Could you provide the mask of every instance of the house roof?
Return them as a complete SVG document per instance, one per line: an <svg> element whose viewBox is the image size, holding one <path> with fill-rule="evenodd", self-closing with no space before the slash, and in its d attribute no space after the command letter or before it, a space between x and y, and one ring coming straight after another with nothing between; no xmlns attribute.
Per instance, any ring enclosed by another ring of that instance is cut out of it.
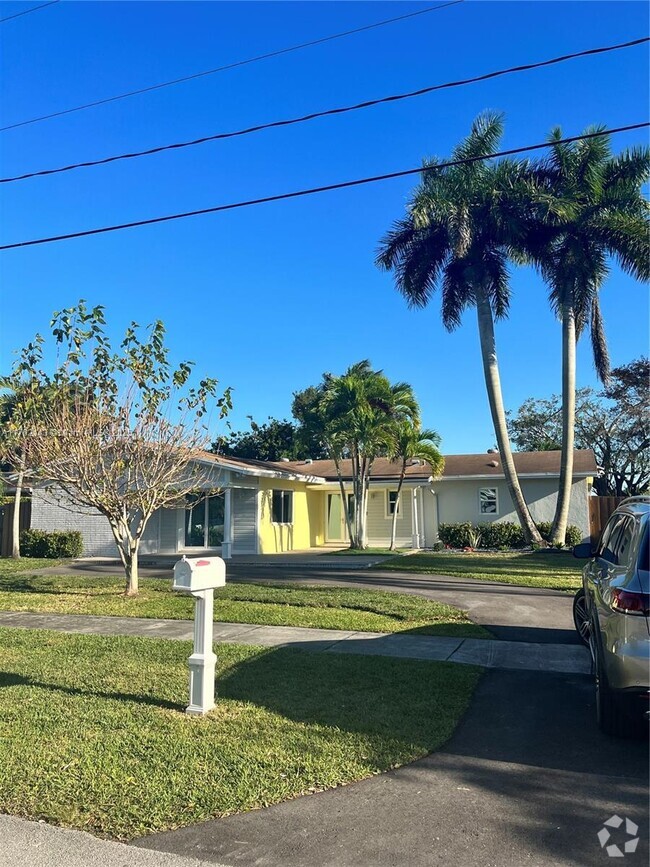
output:
<svg viewBox="0 0 650 867"><path fill-rule="evenodd" d="M276 462L237 458L205 452L205 460L247 475L303 480L312 483L338 480L335 462L331 460L295 461L282 461ZM499 453L446 455L442 479L503 478L504 474ZM517 452L513 454L516 470L521 477L560 476L561 451L543 451L539 452ZM575 450L574 455L574 477L582 478L596 475L598 470L593 450ZM397 479L401 471L401 462L392 462L385 458L376 458L371 469L371 479L377 481ZM427 481L432 475L430 465L424 462L414 462L407 466L405 478L412 481ZM343 479L352 479L351 460L344 460L339 463Z"/></svg>
<svg viewBox="0 0 650 867"><path fill-rule="evenodd" d="M463 478L503 477L503 467L498 453L482 453L478 454L450 455L445 456L445 464L441 479ZM543 452L521 452L513 454L516 470L520 476L559 476L561 456L561 451L547 451ZM327 480L334 480L338 478L334 460L315 460L311 462L299 461L274 463L268 462L257 462L267 466L273 466L279 469L290 470L296 473L322 477ZM597 474L597 467L593 450L575 450L574 455L574 477L589 477ZM398 478L401 471L401 464L384 458L379 458L374 461L371 472L371 478L377 480ZM423 461L407 465L405 478L412 480L428 480L431 476L431 466ZM343 479L352 478L351 460L342 460L340 464Z"/></svg>

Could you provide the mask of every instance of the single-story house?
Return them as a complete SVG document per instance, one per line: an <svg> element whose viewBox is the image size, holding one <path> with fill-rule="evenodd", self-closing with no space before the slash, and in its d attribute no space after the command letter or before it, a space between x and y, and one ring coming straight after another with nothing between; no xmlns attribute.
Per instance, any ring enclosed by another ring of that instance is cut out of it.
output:
<svg viewBox="0 0 650 867"><path fill-rule="evenodd" d="M347 503L343 502L335 465L331 460L265 462L221 457L206 452L201 462L209 469L210 481L203 494L199 491L176 508L159 509L150 519L141 546L141 554L188 553L210 550L226 558L247 554L270 554L347 543L344 509L352 507L351 461L341 461ZM440 523L517 521L498 453L491 451L485 454L448 455L442 476L433 480L428 463L415 460L409 463L399 501L397 495L400 466L383 458L374 461L370 481L367 522L368 545L380 547L389 544L393 511L397 509L397 540L398 547L427 548L437 542ZM75 506L45 487L32 489L31 527L46 530L81 530L85 556L116 556L115 546L107 520L97 512ZM552 521L555 512L560 465L560 451L515 453L515 462L525 498L535 521ZM579 527L585 539L589 537L589 498L592 481L598 470L592 450L575 451L569 522Z"/></svg>

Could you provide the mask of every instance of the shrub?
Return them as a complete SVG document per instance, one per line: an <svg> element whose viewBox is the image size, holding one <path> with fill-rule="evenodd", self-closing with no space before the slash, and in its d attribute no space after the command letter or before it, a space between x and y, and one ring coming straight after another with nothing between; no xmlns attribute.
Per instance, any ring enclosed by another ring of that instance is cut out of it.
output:
<svg viewBox="0 0 650 867"><path fill-rule="evenodd" d="M20 536L21 554L26 557L54 559L61 558L75 558L81 556L83 549L82 534L78 531L48 531L32 529L22 531Z"/></svg>
<svg viewBox="0 0 650 867"><path fill-rule="evenodd" d="M457 549L468 548L477 548L502 550L519 549L525 547L525 539L523 530L519 524L512 522L504 522L482 523L475 526L468 522L461 523L439 524L439 538L446 546ZM582 532L574 525L568 525L566 535L566 545L572 547L582 542ZM551 522L540 521L537 526L543 539L549 541L552 527ZM536 550L543 546L534 544L533 549Z"/></svg>
<svg viewBox="0 0 650 867"><path fill-rule="evenodd" d="M465 523L439 524L439 539L446 545L452 548L459 548L469 547L471 543L470 541L473 528L470 522L463 522Z"/></svg>
<svg viewBox="0 0 650 867"><path fill-rule="evenodd" d="M523 532L520 526L511 522L496 522L492 523L479 525L483 541L482 547L500 549L521 548L524 544L524 537Z"/></svg>
<svg viewBox="0 0 650 867"><path fill-rule="evenodd" d="M568 525L567 527L565 541L566 546L571 547L581 543L582 539L582 533L578 527L574 525ZM550 541L552 526L552 522L543 521L537 522L537 527L544 540Z"/></svg>

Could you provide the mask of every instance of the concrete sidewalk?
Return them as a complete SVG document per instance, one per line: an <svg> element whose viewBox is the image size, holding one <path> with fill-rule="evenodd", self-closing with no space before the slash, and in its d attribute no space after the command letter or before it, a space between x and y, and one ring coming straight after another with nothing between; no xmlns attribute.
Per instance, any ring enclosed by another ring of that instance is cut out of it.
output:
<svg viewBox="0 0 650 867"><path fill-rule="evenodd" d="M0 859L1 867L89 867L100 864L104 867L203 867L207 862L201 859L129 846L111 841L97 838L87 833L51 826L41 822L35 822L0 814L0 845L2 852ZM216 865L211 861L211 867Z"/></svg>
<svg viewBox="0 0 650 867"><path fill-rule="evenodd" d="M590 672L590 657L585 647L576 645L550 644L428 636L413 634L390 634L245 624L215 623L214 641L218 643L232 643L270 647L290 647L313 652L355 654L453 662L478 665L490 668L573 674L585 674ZM72 633L150 637L178 640L191 640L193 636L193 621L75 615L41 614L17 612L0 612L0 627L31 629L48 629Z"/></svg>

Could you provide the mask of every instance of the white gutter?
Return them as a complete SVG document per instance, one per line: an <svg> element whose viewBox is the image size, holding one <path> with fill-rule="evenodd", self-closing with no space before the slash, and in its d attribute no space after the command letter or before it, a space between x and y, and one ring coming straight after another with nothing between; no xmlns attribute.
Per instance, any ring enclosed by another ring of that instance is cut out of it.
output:
<svg viewBox="0 0 650 867"><path fill-rule="evenodd" d="M310 476L275 470L268 470L259 468L247 467L214 460L195 458L194 462L223 470L240 474L258 477L282 479L297 481L318 485L325 483L326 479L316 476Z"/></svg>

